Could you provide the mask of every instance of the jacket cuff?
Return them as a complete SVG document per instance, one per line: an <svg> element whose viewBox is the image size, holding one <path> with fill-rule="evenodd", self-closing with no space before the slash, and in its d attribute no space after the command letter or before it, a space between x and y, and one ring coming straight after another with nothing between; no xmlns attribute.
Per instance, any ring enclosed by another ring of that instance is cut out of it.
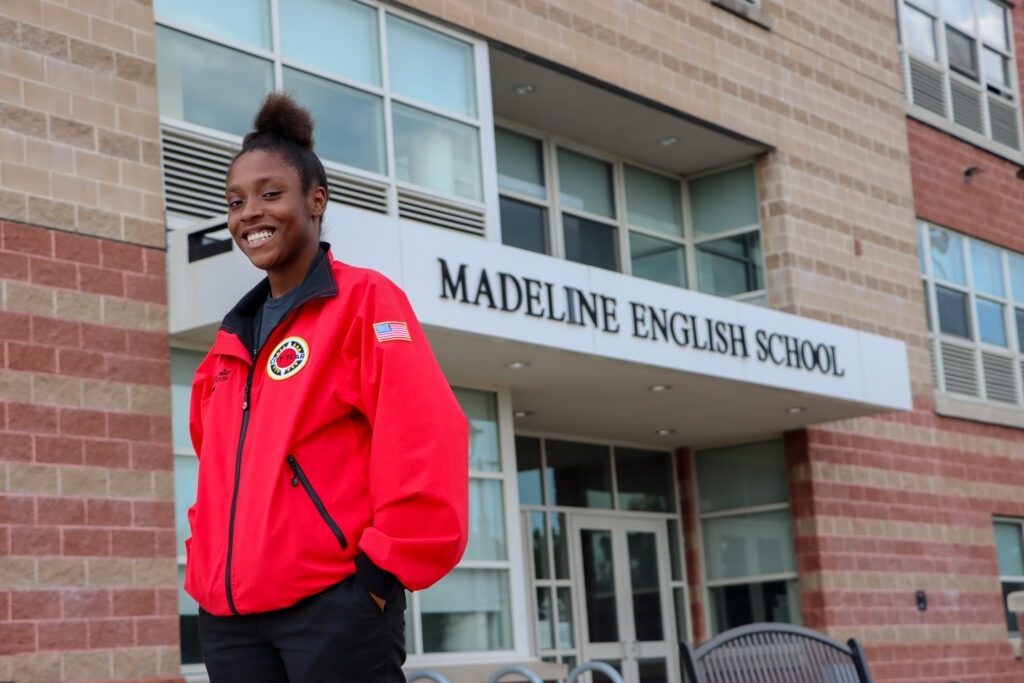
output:
<svg viewBox="0 0 1024 683"><path fill-rule="evenodd" d="M379 567L365 554L360 554L355 557L356 571L356 581L372 593L387 600L391 597L393 592L400 584L396 577L391 573Z"/></svg>

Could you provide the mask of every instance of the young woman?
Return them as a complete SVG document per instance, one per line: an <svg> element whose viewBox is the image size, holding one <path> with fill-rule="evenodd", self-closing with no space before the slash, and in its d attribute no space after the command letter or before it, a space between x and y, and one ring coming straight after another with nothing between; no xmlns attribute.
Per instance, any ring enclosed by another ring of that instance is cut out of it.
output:
<svg viewBox="0 0 1024 683"><path fill-rule="evenodd" d="M226 185L229 231L240 249L267 276L226 315L211 350L196 372L192 393L190 431L200 463L197 500L191 509L185 589L200 604L200 640L212 683L400 682L403 677L405 591L425 588L444 576L460 559L467 540L468 426L404 294L381 274L337 262L319 236L328 195L325 170L313 150L313 118L285 94L267 97L229 170Z"/></svg>

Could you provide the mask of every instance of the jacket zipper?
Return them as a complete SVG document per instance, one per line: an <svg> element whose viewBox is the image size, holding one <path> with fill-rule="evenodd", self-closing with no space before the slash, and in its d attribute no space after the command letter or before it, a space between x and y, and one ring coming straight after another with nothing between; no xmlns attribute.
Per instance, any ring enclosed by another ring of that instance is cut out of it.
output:
<svg viewBox="0 0 1024 683"><path fill-rule="evenodd" d="M294 455L288 455L286 461L293 471L294 476L291 482L292 486L297 486L300 482L321 516L339 542L343 550L348 548L348 544L346 538L340 528L331 517L324 504L315 491Z"/></svg>
<svg viewBox="0 0 1024 683"><path fill-rule="evenodd" d="M236 455L236 466L230 511L225 575L226 595L229 608L233 614L239 615L234 603L231 582L231 573L233 549L234 524L238 499L242 461L243 447L249 419L250 409L250 394L255 367L255 361L250 366L247 376L245 388L244 399L242 406L242 421Z"/></svg>

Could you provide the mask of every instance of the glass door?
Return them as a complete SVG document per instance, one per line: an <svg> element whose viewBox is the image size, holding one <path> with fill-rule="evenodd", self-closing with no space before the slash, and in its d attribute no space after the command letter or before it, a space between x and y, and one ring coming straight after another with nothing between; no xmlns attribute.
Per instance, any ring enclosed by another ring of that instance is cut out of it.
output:
<svg viewBox="0 0 1024 683"><path fill-rule="evenodd" d="M675 628L669 581L670 565L665 521L656 519L642 519L604 515L579 514L570 516L572 552L581 637L581 661L599 660L608 663L621 672L625 683L675 683L679 681ZM604 680L603 676L594 674L593 682Z"/></svg>

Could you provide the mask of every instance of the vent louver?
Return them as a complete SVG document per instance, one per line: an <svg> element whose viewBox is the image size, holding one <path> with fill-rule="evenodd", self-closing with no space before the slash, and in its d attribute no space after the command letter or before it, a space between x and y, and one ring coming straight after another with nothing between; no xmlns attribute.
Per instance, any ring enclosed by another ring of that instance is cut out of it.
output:
<svg viewBox="0 0 1024 683"><path fill-rule="evenodd" d="M399 214L402 218L413 220L445 228L452 229L483 236L485 229L484 213L482 209L457 205L421 195L402 189L398 194Z"/></svg>
<svg viewBox="0 0 1024 683"><path fill-rule="evenodd" d="M990 96L989 104L992 138L996 141L1015 149L1019 149L1019 135L1017 117L1017 111L1015 107L1006 103L1000 98Z"/></svg>
<svg viewBox="0 0 1024 683"><path fill-rule="evenodd" d="M1012 359L988 353L982 352L982 364L984 376L986 399L1011 404L1018 404L1016 384L1013 369L1013 363Z"/></svg>
<svg viewBox="0 0 1024 683"><path fill-rule="evenodd" d="M946 116L945 94L943 84L943 76L942 71L910 58L911 97L914 104L944 117Z"/></svg>
<svg viewBox="0 0 1024 683"><path fill-rule="evenodd" d="M951 84L953 111L953 118L955 122L979 133L984 133L984 128L981 107L981 94L976 90L954 80Z"/></svg>
<svg viewBox="0 0 1024 683"><path fill-rule="evenodd" d="M977 397L979 393L979 386L974 351L944 342L940 344L942 359L942 369L946 392L965 394Z"/></svg>

